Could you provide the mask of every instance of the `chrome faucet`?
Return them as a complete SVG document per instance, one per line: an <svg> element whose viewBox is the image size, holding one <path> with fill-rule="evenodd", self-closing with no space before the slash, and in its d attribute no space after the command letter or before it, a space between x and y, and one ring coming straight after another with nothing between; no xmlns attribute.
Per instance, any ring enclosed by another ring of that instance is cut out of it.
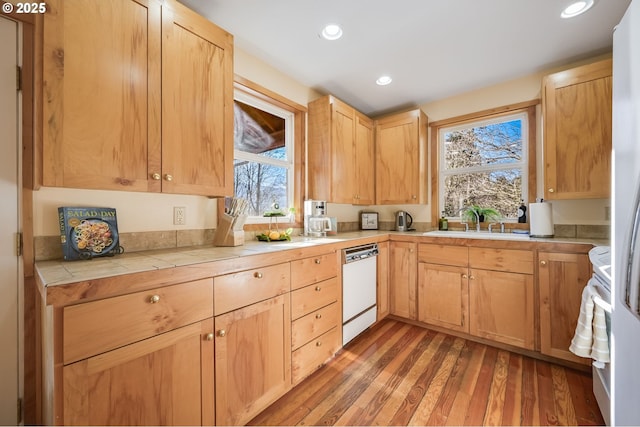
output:
<svg viewBox="0 0 640 427"><path fill-rule="evenodd" d="M474 213L476 217L476 232L480 232L480 222L478 213L471 207L466 207L459 209L458 212L466 211L470 211ZM465 231L469 231L468 223L465 221L461 221L462 224L465 224Z"/></svg>
<svg viewBox="0 0 640 427"><path fill-rule="evenodd" d="M500 233L504 233L505 231L505 227L504 222L500 222L500 223L495 222L490 224L489 223L488 229L489 233L492 233L492 226L495 225L500 225Z"/></svg>

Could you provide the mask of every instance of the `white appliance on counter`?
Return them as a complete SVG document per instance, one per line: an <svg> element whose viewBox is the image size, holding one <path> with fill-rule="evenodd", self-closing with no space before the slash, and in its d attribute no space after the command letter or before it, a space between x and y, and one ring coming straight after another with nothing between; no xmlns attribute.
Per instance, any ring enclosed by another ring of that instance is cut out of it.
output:
<svg viewBox="0 0 640 427"><path fill-rule="evenodd" d="M377 263L378 247L376 243L344 249L342 253L343 266L342 271L343 303L343 345L345 345L377 321L376 293L377 277Z"/></svg>
<svg viewBox="0 0 640 427"><path fill-rule="evenodd" d="M612 340L611 425L640 425L640 318L640 0L633 0L613 35L613 137L612 242Z"/></svg>

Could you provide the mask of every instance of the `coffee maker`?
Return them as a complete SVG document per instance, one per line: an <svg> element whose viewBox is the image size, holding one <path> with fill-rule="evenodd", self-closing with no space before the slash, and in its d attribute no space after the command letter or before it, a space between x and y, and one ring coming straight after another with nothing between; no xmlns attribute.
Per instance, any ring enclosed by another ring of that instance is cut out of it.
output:
<svg viewBox="0 0 640 427"><path fill-rule="evenodd" d="M332 231L330 218L326 214L326 201L312 200L304 200L304 235L311 237L325 237L328 231Z"/></svg>

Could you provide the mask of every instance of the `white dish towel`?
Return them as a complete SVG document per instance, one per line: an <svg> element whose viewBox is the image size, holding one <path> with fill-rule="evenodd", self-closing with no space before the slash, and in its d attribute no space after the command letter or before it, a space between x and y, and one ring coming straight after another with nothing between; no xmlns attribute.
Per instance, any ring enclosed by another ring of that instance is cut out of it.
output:
<svg viewBox="0 0 640 427"><path fill-rule="evenodd" d="M599 304L594 304L594 299L600 299L592 278L585 287L583 291L579 317L574 336L570 344L569 350L578 356L593 359L593 365L597 368L603 368L605 363L610 362L610 356L605 314L604 308Z"/></svg>

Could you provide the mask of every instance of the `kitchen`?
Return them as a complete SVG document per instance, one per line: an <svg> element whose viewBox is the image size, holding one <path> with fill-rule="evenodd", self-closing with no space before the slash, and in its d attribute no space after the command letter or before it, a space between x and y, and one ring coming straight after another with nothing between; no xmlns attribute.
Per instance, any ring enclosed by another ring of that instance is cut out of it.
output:
<svg viewBox="0 0 640 427"><path fill-rule="evenodd" d="M217 205L215 200L195 196L161 195L144 192L112 192L44 187L33 193L34 211L33 231L36 238L36 250L47 251L57 232L56 207L77 205L80 199L84 205L108 205L118 209L120 231L124 233L122 245L132 252L137 245L156 248L167 247L186 234L185 230L210 230L215 228ZM432 122L497 107L540 98L540 84L542 76L565 67L559 67L522 78L472 91L440 101L425 104L421 107ZM608 236L607 208L611 206L608 199L596 199L571 202L554 202L554 217L558 225L566 225L574 237L600 238ZM236 48L234 52L234 73L287 97L304 106L318 95L309 88L296 82L252 56ZM358 223L358 214L361 208L347 204L330 204L328 208L330 214L348 227ZM433 224L434 218L429 204L400 206L411 212L417 224ZM186 227L175 226L171 223L173 206L186 206ZM396 206L376 206L382 222L392 222ZM568 64L566 68L608 57L606 53L597 57ZM162 216L141 215L140 211L153 212L164 212ZM203 232L204 237L196 236L195 240L207 238L210 234ZM37 259L44 259L42 254L36 254ZM543 134L540 128L536 134ZM577 236L578 232L587 234ZM538 176L543 176L540 170Z"/></svg>

